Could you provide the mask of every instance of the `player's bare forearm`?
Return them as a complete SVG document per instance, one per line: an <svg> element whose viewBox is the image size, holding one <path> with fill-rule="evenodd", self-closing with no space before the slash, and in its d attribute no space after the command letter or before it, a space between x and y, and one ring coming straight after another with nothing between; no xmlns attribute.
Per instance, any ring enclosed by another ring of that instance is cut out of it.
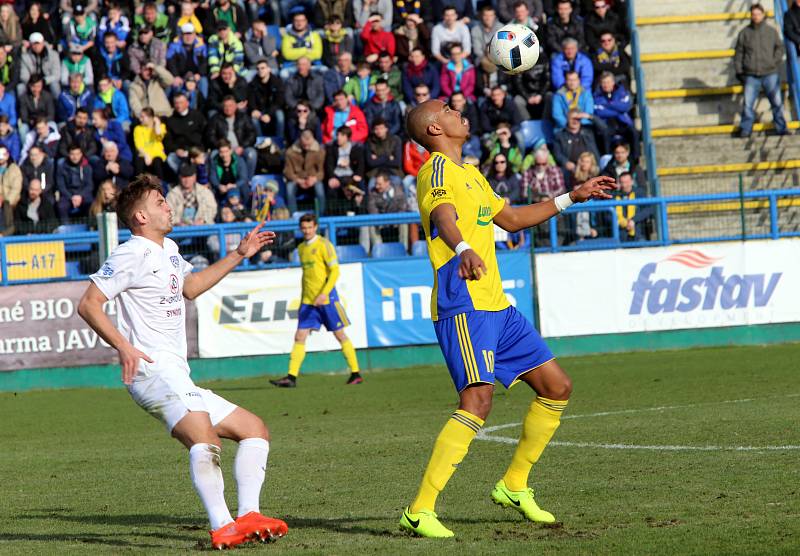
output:
<svg viewBox="0 0 800 556"><path fill-rule="evenodd" d="M234 250L230 252L220 260L199 272L193 273L186 277L183 288L183 294L185 298L192 300L213 287L223 278L241 263L244 257Z"/></svg>
<svg viewBox="0 0 800 556"><path fill-rule="evenodd" d="M559 211L555 204L554 200L550 200L523 206L513 207L506 204L502 210L494 216L494 223L503 229L509 232L515 232L538 225L548 220L559 213Z"/></svg>
<svg viewBox="0 0 800 556"><path fill-rule="evenodd" d="M508 232L515 232L538 225L548 220L560 212L555 199L551 199L542 202L524 206L514 207L507 205L494 217L494 222ZM613 178L606 176L599 176L588 180L568 193L569 197L568 205L574 203L582 203L592 199L610 199L611 195L607 192L617 186Z"/></svg>
<svg viewBox="0 0 800 556"><path fill-rule="evenodd" d="M124 349L130 346L130 343L122 336L103 309L103 305L107 300L105 296L93 282L87 289L79 303L78 308L78 312L81 317L103 340L117 350Z"/></svg>
<svg viewBox="0 0 800 556"><path fill-rule="evenodd" d="M463 241L463 237L456 224L457 218L455 207L450 204L442 204L431 211L430 215L431 221L438 231L438 235L451 250L455 250L456 246Z"/></svg>
<svg viewBox="0 0 800 556"><path fill-rule="evenodd" d="M246 258L252 257L265 246L271 244L275 237L275 233L271 231L261 231L265 222L260 222L256 227L246 234L236 249L229 252L224 258L201 271L190 275L184 280L183 294L186 299L194 299L217 284L222 278L234 269Z"/></svg>

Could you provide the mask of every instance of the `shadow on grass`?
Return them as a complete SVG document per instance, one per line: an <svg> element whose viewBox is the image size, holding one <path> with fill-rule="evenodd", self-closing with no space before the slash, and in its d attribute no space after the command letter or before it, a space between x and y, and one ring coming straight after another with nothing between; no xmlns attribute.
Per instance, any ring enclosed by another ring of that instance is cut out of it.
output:
<svg viewBox="0 0 800 556"><path fill-rule="evenodd" d="M24 541L29 542L78 542L88 544L106 545L116 547L123 547L147 549L169 549L171 545L140 542L136 542L124 539L123 535L87 533L74 534L62 533L47 534L25 533L0 533L0 542ZM132 533L132 535L162 538L166 540L180 540L186 542L196 542L200 539L193 537L179 537L167 535Z"/></svg>

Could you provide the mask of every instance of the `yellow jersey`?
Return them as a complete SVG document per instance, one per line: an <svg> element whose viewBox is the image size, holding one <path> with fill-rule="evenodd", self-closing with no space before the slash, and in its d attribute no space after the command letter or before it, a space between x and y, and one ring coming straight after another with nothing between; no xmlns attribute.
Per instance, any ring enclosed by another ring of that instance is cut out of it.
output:
<svg viewBox="0 0 800 556"><path fill-rule="evenodd" d="M431 302L431 312L432 320L449 318L462 313L478 310L483 311L501 311L511 306L503 290L495 250L493 217L505 206L505 201L495 194L487 180L474 166L467 164L460 166L441 153L435 151L431 157L420 169L417 178L417 198L421 220L426 235L429 255L434 273L434 283ZM459 277L458 270L460 260L439 236L430 219L431 211L443 204L454 205L457 215L456 224L464 239L484 262L487 272L481 279L468 281Z"/></svg>
<svg viewBox="0 0 800 556"><path fill-rule="evenodd" d="M331 242L322 236L317 235L310 242L304 241L298 246L298 256L303 269L302 288L302 304L312 304L318 295L323 294L329 297L325 303L330 303L333 291L333 296L336 300L335 285L339 275L339 267L335 249Z"/></svg>

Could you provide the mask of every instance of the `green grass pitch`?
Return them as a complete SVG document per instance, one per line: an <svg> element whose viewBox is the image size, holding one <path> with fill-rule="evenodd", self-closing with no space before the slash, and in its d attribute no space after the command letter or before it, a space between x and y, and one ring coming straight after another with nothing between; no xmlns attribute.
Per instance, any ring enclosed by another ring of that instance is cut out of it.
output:
<svg viewBox="0 0 800 556"><path fill-rule="evenodd" d="M515 438L532 393L523 385L496 393L494 410L485 427L510 426L487 433L496 440L478 439L440 499L438 513L457 535L455 540L433 541L406 537L396 529L401 510L413 497L436 435L457 401L447 371L439 366L367 374L364 385L345 388L343 375L301 377L297 390L276 390L261 379L214 382L210 388L264 417L274 435L261 511L286 519L291 533L273 545L249 545L238 550L250 554L671 554L798 554L800 545L800 345L608 355L560 360L575 382L574 396L554 440L531 475L539 503L558 517L559 525L547 527L525 523L517 514L493 505L487 495L510 459L513 447L501 438ZM2 451L0 457L0 554L181 554L209 548L206 518L189 480L186 452L120 390L74 390L0 395ZM235 509L235 483L230 475L235 445L225 442L223 460L229 504Z"/></svg>

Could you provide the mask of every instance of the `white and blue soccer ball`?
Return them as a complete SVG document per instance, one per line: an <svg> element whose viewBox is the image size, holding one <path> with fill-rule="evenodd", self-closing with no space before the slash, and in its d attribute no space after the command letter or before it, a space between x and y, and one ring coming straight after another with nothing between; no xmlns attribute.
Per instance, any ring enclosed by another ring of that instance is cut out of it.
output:
<svg viewBox="0 0 800 556"><path fill-rule="evenodd" d="M517 74L531 69L538 60L540 52L539 42L533 30L522 24L509 23L498 30L493 36L487 48L487 57L504 72L510 74Z"/></svg>

